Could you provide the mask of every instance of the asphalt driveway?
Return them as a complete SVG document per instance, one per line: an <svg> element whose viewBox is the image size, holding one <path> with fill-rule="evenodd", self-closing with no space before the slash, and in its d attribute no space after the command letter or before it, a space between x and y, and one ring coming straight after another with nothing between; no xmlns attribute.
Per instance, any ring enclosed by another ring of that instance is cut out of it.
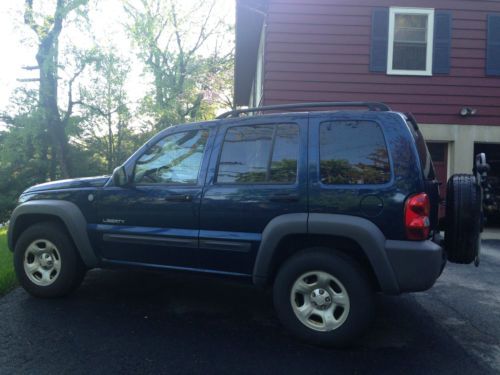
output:
<svg viewBox="0 0 500 375"><path fill-rule="evenodd" d="M58 300L40 300L29 297L20 287L0 300L0 374L107 373L262 374L415 373L435 374L478 373L500 373L500 241L485 241L482 267L450 265L432 291L412 295L378 298L378 316L371 331L352 348L340 351L317 348L297 341L282 328L273 313L270 295L244 285L205 278L142 272L97 270L90 272L81 288L69 298Z"/></svg>

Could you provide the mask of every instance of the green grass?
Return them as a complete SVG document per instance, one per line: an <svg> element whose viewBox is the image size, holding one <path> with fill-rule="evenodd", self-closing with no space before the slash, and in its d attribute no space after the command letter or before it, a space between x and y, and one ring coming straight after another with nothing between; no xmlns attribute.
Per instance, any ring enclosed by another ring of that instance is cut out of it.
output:
<svg viewBox="0 0 500 375"><path fill-rule="evenodd" d="M12 258L12 254L7 246L7 233L6 229L0 229L0 297L12 289L16 284L16 280L14 272Z"/></svg>

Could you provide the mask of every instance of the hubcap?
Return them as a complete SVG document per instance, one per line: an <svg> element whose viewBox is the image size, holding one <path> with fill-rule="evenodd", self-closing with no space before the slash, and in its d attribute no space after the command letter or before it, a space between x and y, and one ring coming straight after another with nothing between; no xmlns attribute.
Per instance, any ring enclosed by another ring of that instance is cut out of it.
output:
<svg viewBox="0 0 500 375"><path fill-rule="evenodd" d="M25 272L30 281L39 286L48 286L55 282L59 275L61 268L61 260L59 252L56 246L50 241L44 239L40 239L32 242L26 249L23 263Z"/></svg>
<svg viewBox="0 0 500 375"><path fill-rule="evenodd" d="M350 303L347 291L342 283L336 278L327 272L321 271L310 271L300 276L293 284L290 297L293 310L299 321L307 327L317 331L325 332L334 330L340 327L346 320L348 316L350 308Z"/></svg>
<svg viewBox="0 0 500 375"><path fill-rule="evenodd" d="M328 291L322 288L316 288L311 294L310 299L312 304L317 307L323 309L327 308L331 305L332 301L330 294Z"/></svg>
<svg viewBox="0 0 500 375"><path fill-rule="evenodd" d="M47 269L52 267L54 263L54 259L52 255L48 253L43 253L40 258L40 264L42 267Z"/></svg>

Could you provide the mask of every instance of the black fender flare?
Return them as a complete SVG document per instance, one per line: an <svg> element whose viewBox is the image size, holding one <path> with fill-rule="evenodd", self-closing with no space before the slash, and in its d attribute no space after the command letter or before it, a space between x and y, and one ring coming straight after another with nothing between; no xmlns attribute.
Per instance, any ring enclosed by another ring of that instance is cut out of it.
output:
<svg viewBox="0 0 500 375"><path fill-rule="evenodd" d="M8 233L8 246L11 251L14 251L15 243L14 234L16 231L16 224L22 216L38 214L53 216L57 217L63 222L77 249L83 261L87 267L92 268L98 266L100 262L91 245L87 232L87 222L78 206L71 202L60 200L34 200L23 203L16 207L10 218Z"/></svg>
<svg viewBox="0 0 500 375"><path fill-rule="evenodd" d="M253 283L260 286L266 285L272 270L272 259L278 244L285 236L293 234L317 234L344 237L352 240L358 244L366 256L380 285L382 292L389 294L396 294L400 292L397 280L386 252L386 238L377 226L370 221L364 218L348 215L310 213L299 213L295 214L287 214L279 216L270 221L263 231L261 243L257 255L253 273Z"/></svg>
<svg viewBox="0 0 500 375"><path fill-rule="evenodd" d="M309 214L305 213L296 213L292 214L286 214L278 216L271 220L266 226L262 234L261 241L257 254L253 272L253 282L255 285L262 286L266 285L269 277L272 271L272 262L275 251L280 241L288 235L297 234L307 234L307 223Z"/></svg>

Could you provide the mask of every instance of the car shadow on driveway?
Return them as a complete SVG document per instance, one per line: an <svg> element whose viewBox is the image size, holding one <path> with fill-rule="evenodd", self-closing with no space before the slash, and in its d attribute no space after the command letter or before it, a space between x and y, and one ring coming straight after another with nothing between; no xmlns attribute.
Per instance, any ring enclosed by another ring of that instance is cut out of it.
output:
<svg viewBox="0 0 500 375"><path fill-rule="evenodd" d="M41 300L30 297L20 287L0 300L0 330L2 337L0 344L0 373L114 373L253 374L282 373L293 374L382 373L483 373L487 372L453 340L411 296L377 298L377 317L371 330L352 347L343 351L315 347L298 341L283 329L273 313L271 293L232 281L212 279L204 277L122 270L94 270L89 273L83 285L70 297L57 300Z"/></svg>

